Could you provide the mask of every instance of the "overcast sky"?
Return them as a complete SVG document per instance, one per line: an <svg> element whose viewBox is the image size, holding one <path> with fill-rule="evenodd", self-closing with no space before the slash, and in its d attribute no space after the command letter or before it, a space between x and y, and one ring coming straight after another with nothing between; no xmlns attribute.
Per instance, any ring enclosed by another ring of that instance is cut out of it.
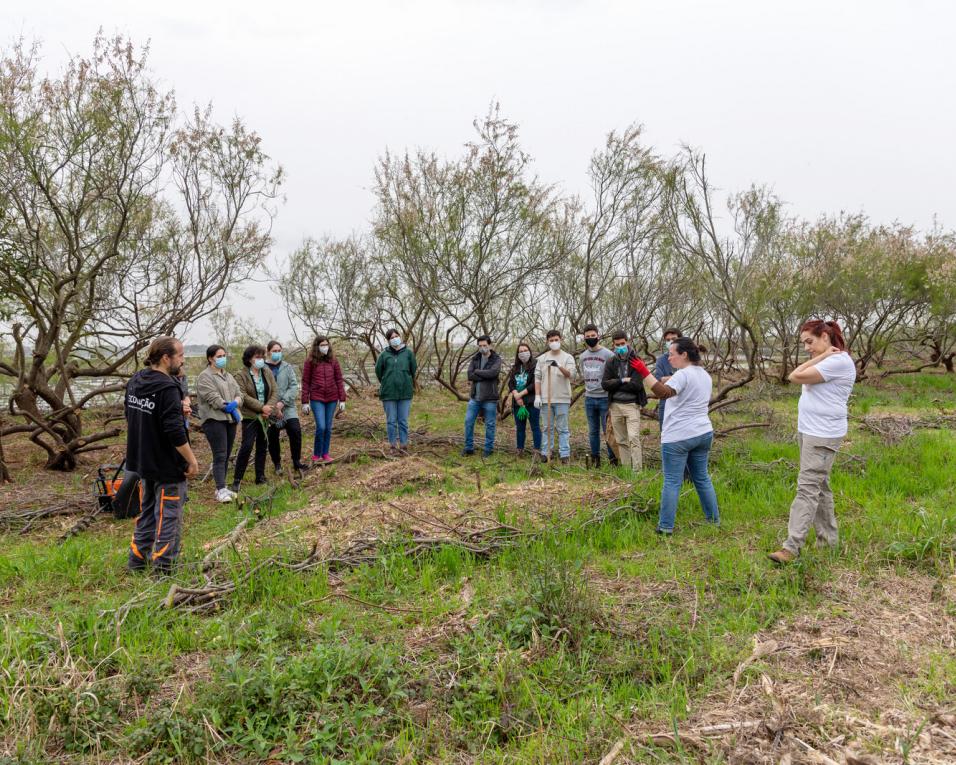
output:
<svg viewBox="0 0 956 765"><path fill-rule="evenodd" d="M713 183L730 192L757 182L770 185L797 216L864 210L872 219L930 226L935 215L945 227L956 228L956 43L956 3L944 1L774 2L751 0L684 2L669 0L480 2L464 0L271 2L51 0L12 4L4 1L4 45L19 35L42 39L47 62L54 68L70 53L88 53L99 26L149 44L155 76L174 88L181 108L212 101L220 121L238 113L263 136L266 150L287 169L286 200L275 223L276 257L283 257L307 235L344 235L366 227L373 198L369 191L375 159L385 150L422 147L453 155L473 135L471 122L497 100L504 116L520 124L523 147L534 157L538 175L572 193L586 193L587 160L609 130L640 122L650 143L667 155L686 142L707 152ZM256 324L280 334L289 330L267 285L249 290L260 297ZM237 310L250 316L257 306L237 298ZM187 339L207 341L209 331L199 328Z"/></svg>

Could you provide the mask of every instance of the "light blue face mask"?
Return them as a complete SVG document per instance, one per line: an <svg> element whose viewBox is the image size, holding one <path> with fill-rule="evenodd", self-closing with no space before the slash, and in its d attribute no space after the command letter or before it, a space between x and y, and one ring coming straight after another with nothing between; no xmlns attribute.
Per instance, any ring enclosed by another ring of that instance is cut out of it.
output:
<svg viewBox="0 0 956 765"><path fill-rule="evenodd" d="M398 348L402 343L401 337L392 337L389 341L390 345L394 348Z"/></svg>
<svg viewBox="0 0 956 765"><path fill-rule="evenodd" d="M265 360L262 358L256 358L254 361L254 367L257 369L262 369L265 365Z"/></svg>
<svg viewBox="0 0 956 765"><path fill-rule="evenodd" d="M278 363L281 362L283 355L281 351L277 352L272 352L271 358L274 363Z"/></svg>
<svg viewBox="0 0 956 765"><path fill-rule="evenodd" d="M626 356L629 350L627 346L622 346L618 347L615 347L615 351L618 355L622 356Z"/></svg>
<svg viewBox="0 0 956 765"><path fill-rule="evenodd" d="M226 367L228 360L227 356L220 357L215 357L215 366L220 369L222 369Z"/></svg>

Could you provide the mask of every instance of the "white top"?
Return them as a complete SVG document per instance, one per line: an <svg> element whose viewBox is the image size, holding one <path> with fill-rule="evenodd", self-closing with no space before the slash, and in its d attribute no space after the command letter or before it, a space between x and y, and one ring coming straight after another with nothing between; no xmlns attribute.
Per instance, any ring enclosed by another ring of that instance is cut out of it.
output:
<svg viewBox="0 0 956 765"><path fill-rule="evenodd" d="M841 438L847 434L847 403L856 379L856 367L851 357L845 351L828 357L816 364L814 368L818 370L825 382L810 384L804 384L798 406L798 431L803 434L823 438Z"/></svg>
<svg viewBox="0 0 956 765"><path fill-rule="evenodd" d="M712 391L712 379L704 368L696 365L691 365L676 371L672 377L664 384L676 391L677 395L666 400L661 438L661 443L671 443L699 436L714 431L707 411Z"/></svg>
<svg viewBox="0 0 956 765"><path fill-rule="evenodd" d="M542 405L549 403L570 403L572 399L572 381L575 375L576 367L574 357L562 350L555 354L550 351L540 354L537 359L534 375L535 382L540 384L540 395ZM569 371L571 377L566 377L557 368L547 371L552 362Z"/></svg>

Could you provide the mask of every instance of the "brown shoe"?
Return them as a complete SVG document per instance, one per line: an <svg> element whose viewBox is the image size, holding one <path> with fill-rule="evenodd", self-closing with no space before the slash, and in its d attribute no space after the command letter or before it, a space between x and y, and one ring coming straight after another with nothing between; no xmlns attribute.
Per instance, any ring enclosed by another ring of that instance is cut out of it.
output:
<svg viewBox="0 0 956 765"><path fill-rule="evenodd" d="M562 465L569 465L570 463L570 458L568 457L562 457L561 456L560 461Z"/></svg>
<svg viewBox="0 0 956 765"><path fill-rule="evenodd" d="M780 564L788 564L795 560L797 556L793 553L786 549L781 549L768 555L768 558L775 563Z"/></svg>

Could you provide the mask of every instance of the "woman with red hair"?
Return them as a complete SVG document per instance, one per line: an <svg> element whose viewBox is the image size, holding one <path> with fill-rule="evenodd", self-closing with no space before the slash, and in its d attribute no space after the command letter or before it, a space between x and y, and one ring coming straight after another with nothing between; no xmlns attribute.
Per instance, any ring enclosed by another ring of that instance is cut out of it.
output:
<svg viewBox="0 0 956 765"><path fill-rule="evenodd" d="M816 543L833 547L838 544L838 530L829 478L836 455L847 432L847 403L856 379L856 366L847 351L842 331L836 321L809 320L800 327L800 341L811 358L796 368L789 376L789 381L803 385L798 407L798 442L800 449L800 470L797 483L797 493L790 509L787 540L781 549L769 555L771 560L780 564L790 563L798 556L811 526L816 530Z"/></svg>

